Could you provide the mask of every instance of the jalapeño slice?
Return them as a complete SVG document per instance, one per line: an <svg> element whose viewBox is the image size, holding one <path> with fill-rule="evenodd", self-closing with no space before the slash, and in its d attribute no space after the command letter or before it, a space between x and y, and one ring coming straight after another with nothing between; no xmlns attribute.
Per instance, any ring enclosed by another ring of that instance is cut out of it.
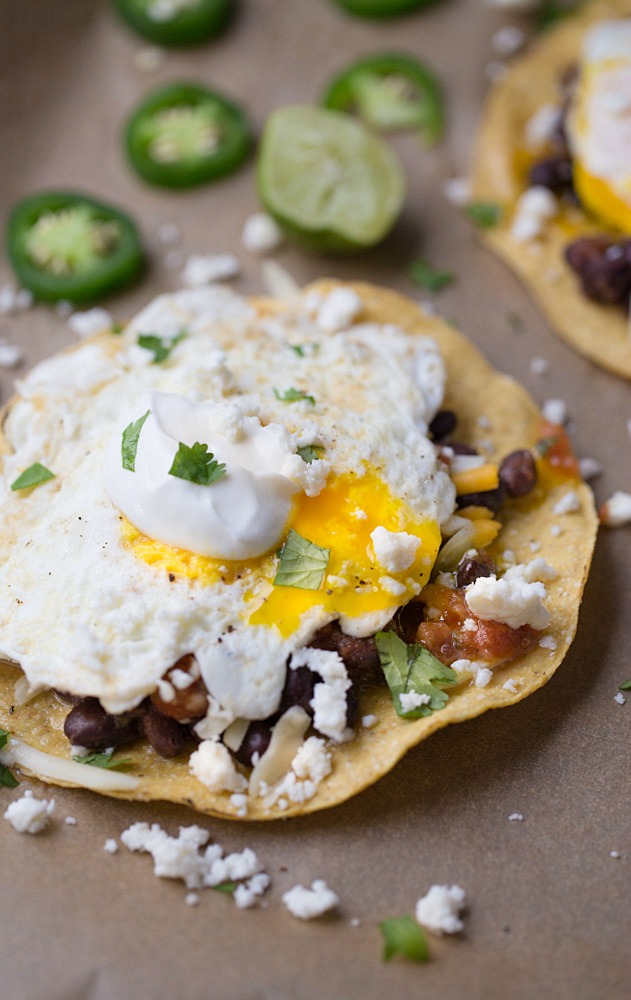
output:
<svg viewBox="0 0 631 1000"><path fill-rule="evenodd" d="M81 194L65 192L44 192L22 200L12 209L7 226L7 251L20 284L32 292L37 299L52 302L63 300L78 303L94 301L131 283L140 275L145 261L137 229L129 217L118 209Z"/></svg>
<svg viewBox="0 0 631 1000"><path fill-rule="evenodd" d="M252 144L251 130L244 112L236 105L215 91L190 83L175 83L160 88L149 95L131 116L126 125L125 142L129 160L140 176L149 183L167 188L183 188L214 180L235 170L246 159Z"/></svg>
<svg viewBox="0 0 631 1000"><path fill-rule="evenodd" d="M217 35L226 25L233 11L235 0L114 0L114 4L122 18L143 37L161 46L182 46L200 43Z"/></svg>
<svg viewBox="0 0 631 1000"><path fill-rule="evenodd" d="M326 107L356 114L369 125L383 131L419 129L427 145L435 143L441 137L444 121L443 102L441 85L433 72L417 60L406 55L391 53L383 53L363 58L351 65L331 82L321 102Z"/></svg>
<svg viewBox="0 0 631 1000"><path fill-rule="evenodd" d="M336 0L337 4L354 15L370 18L387 18L399 16L429 5L436 0Z"/></svg>

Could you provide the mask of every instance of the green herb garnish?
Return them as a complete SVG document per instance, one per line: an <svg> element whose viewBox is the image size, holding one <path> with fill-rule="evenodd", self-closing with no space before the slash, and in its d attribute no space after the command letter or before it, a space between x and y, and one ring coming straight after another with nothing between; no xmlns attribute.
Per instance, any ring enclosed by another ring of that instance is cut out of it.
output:
<svg viewBox="0 0 631 1000"><path fill-rule="evenodd" d="M280 552L280 560L276 575L273 582L277 586L286 586L309 590L318 590L322 584L328 564L330 554L330 550L318 546L291 529L289 534Z"/></svg>
<svg viewBox="0 0 631 1000"><path fill-rule="evenodd" d="M232 881L227 881L211 887L213 889L216 891L232 895L235 891L237 887L237 883Z"/></svg>
<svg viewBox="0 0 631 1000"><path fill-rule="evenodd" d="M315 398L304 391L291 387L281 394L276 388L272 389L277 400L284 402L291 402L306 401L315 406Z"/></svg>
<svg viewBox="0 0 631 1000"><path fill-rule="evenodd" d="M201 485L209 486L219 481L225 474L226 466L215 459L213 453L208 452L208 447L205 443L196 442L190 447L180 442L169 472L172 476Z"/></svg>
<svg viewBox="0 0 631 1000"><path fill-rule="evenodd" d="M287 346L298 356L302 358L305 357L305 350L303 346L298 344L294 344L288 343Z"/></svg>
<svg viewBox="0 0 631 1000"><path fill-rule="evenodd" d="M557 443L557 436L551 436L549 437L538 440L535 445L535 450L540 457L545 457L553 446Z"/></svg>
<svg viewBox="0 0 631 1000"><path fill-rule="evenodd" d="M479 227L485 229L491 228L498 224L503 215L503 210L502 206L495 202L475 201L468 204L466 208L466 212L470 219Z"/></svg>
<svg viewBox="0 0 631 1000"><path fill-rule="evenodd" d="M629 680L624 682L619 685L619 690L624 691L631 691L631 679Z"/></svg>
<svg viewBox="0 0 631 1000"><path fill-rule="evenodd" d="M408 645L393 632L381 632L374 636L382 668L391 692L397 714L402 717L410 719L428 715L443 708L448 700L448 695L437 685L454 684L458 678L455 671L441 663L429 650L420 645ZM401 705L400 695L412 692L429 697L428 702L415 708L406 710Z"/></svg>
<svg viewBox="0 0 631 1000"><path fill-rule="evenodd" d="M135 472L135 463L139 438L143 426L151 411L147 410L145 414L135 422L129 424L123 432L121 451L123 468L129 471Z"/></svg>
<svg viewBox="0 0 631 1000"><path fill-rule="evenodd" d="M125 326L121 323L116 322L112 326L110 332L114 335L118 335L122 334Z"/></svg>
<svg viewBox="0 0 631 1000"><path fill-rule="evenodd" d="M24 471L20 475L11 485L11 490L16 491L28 489L54 478L55 474L39 463L34 463Z"/></svg>
<svg viewBox="0 0 631 1000"><path fill-rule="evenodd" d="M577 6L577 2L558 2L558 0L544 0L537 12L535 21L536 27L540 30L544 30L558 21L574 13Z"/></svg>
<svg viewBox="0 0 631 1000"><path fill-rule="evenodd" d="M113 759L113 752L95 752L80 756L73 756L73 760L79 763L104 769L113 770L125 770L131 766L132 762L130 759Z"/></svg>
<svg viewBox="0 0 631 1000"><path fill-rule="evenodd" d="M175 347L187 334L183 331L171 338L161 338L155 335L147 334L138 335L137 342L139 346L152 352L154 356L152 363L157 364L161 363L169 357Z"/></svg>
<svg viewBox="0 0 631 1000"><path fill-rule="evenodd" d="M17 780L9 769L4 764L0 763L0 787L13 788L19 784ZM0 750L6 746L10 735L10 732L0 728Z"/></svg>
<svg viewBox="0 0 631 1000"><path fill-rule="evenodd" d="M400 955L409 960L420 962L425 962L429 960L429 952L426 938L419 924L409 915L399 917L389 918L381 922L379 926L383 936L384 942L383 960L388 961L396 955Z"/></svg>
<svg viewBox="0 0 631 1000"><path fill-rule="evenodd" d="M323 446L317 445L308 445L297 448L297 453L307 464L311 464L314 461L320 459L322 454L325 450Z"/></svg>
<svg viewBox="0 0 631 1000"><path fill-rule="evenodd" d="M455 274L449 271L436 269L432 268L427 261L423 259L419 259L412 264L409 269L409 275L412 281L417 285L430 293L437 292L455 282Z"/></svg>

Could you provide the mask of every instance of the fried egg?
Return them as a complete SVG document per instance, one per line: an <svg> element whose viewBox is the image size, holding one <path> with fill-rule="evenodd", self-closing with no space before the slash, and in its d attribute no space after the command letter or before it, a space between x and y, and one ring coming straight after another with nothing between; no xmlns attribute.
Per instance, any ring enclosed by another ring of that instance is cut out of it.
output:
<svg viewBox="0 0 631 1000"><path fill-rule="evenodd" d="M0 569L0 654L21 664L32 689L47 687L98 698L109 713L129 711L155 689L167 670L184 654L194 652L208 691L223 720L267 718L278 709L288 658L310 641L317 629L337 618L351 635L372 635L427 583L440 543L440 525L454 510L454 488L426 431L442 399L445 370L432 340L356 319L335 333L317 322L323 296L303 295L282 313L269 317L229 290L214 286L158 297L119 335L105 333L39 365L20 383L4 425L6 453L0 482L4 511L0 542L6 556ZM324 553L321 582L281 581L279 572L290 533ZM202 443L224 471L210 484L180 478L171 471L178 448ZM33 463L43 464L55 477L30 490L13 491L10 484ZM125 432L140 421L131 461L125 459Z"/></svg>
<svg viewBox="0 0 631 1000"><path fill-rule="evenodd" d="M600 22L588 32L584 43L577 88L568 120L568 136L574 164L574 186L582 204L602 222L617 230L631 234L631 19Z"/></svg>

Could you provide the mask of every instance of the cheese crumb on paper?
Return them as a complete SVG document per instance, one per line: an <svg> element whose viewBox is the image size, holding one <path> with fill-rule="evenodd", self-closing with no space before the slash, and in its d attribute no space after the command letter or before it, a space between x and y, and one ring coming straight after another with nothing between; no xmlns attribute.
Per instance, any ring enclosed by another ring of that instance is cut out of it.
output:
<svg viewBox="0 0 631 1000"><path fill-rule="evenodd" d="M10 822L16 831L22 833L36 834L44 830L47 826L55 807L55 800L36 799L31 791L27 790L22 797L10 803L3 815L6 820Z"/></svg>
<svg viewBox="0 0 631 1000"><path fill-rule="evenodd" d="M462 931L464 924L458 915L465 905L465 892L460 886L432 885L427 894L418 900L416 907L416 918L419 923L433 933L437 935L458 933Z"/></svg>
<svg viewBox="0 0 631 1000"><path fill-rule="evenodd" d="M339 901L337 895L329 888L324 880L314 880L310 888L306 888L301 885L297 885L282 895L282 899L290 913L299 919L308 920L318 917L336 907Z"/></svg>

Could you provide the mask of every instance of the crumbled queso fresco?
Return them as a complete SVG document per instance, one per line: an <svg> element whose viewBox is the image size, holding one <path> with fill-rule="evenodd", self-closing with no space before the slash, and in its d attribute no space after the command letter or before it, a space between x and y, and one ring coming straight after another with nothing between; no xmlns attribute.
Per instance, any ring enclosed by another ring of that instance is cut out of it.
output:
<svg viewBox="0 0 631 1000"><path fill-rule="evenodd" d="M416 907L416 918L418 922L436 935L457 933L463 930L464 925L459 915L465 904L465 892L460 886L432 885L427 894L418 900Z"/></svg>
<svg viewBox="0 0 631 1000"><path fill-rule="evenodd" d="M23 833L36 834L44 830L47 826L55 808L55 800L37 799L30 790L26 790L22 797L11 802L4 813L4 818L9 821L16 831Z"/></svg>

